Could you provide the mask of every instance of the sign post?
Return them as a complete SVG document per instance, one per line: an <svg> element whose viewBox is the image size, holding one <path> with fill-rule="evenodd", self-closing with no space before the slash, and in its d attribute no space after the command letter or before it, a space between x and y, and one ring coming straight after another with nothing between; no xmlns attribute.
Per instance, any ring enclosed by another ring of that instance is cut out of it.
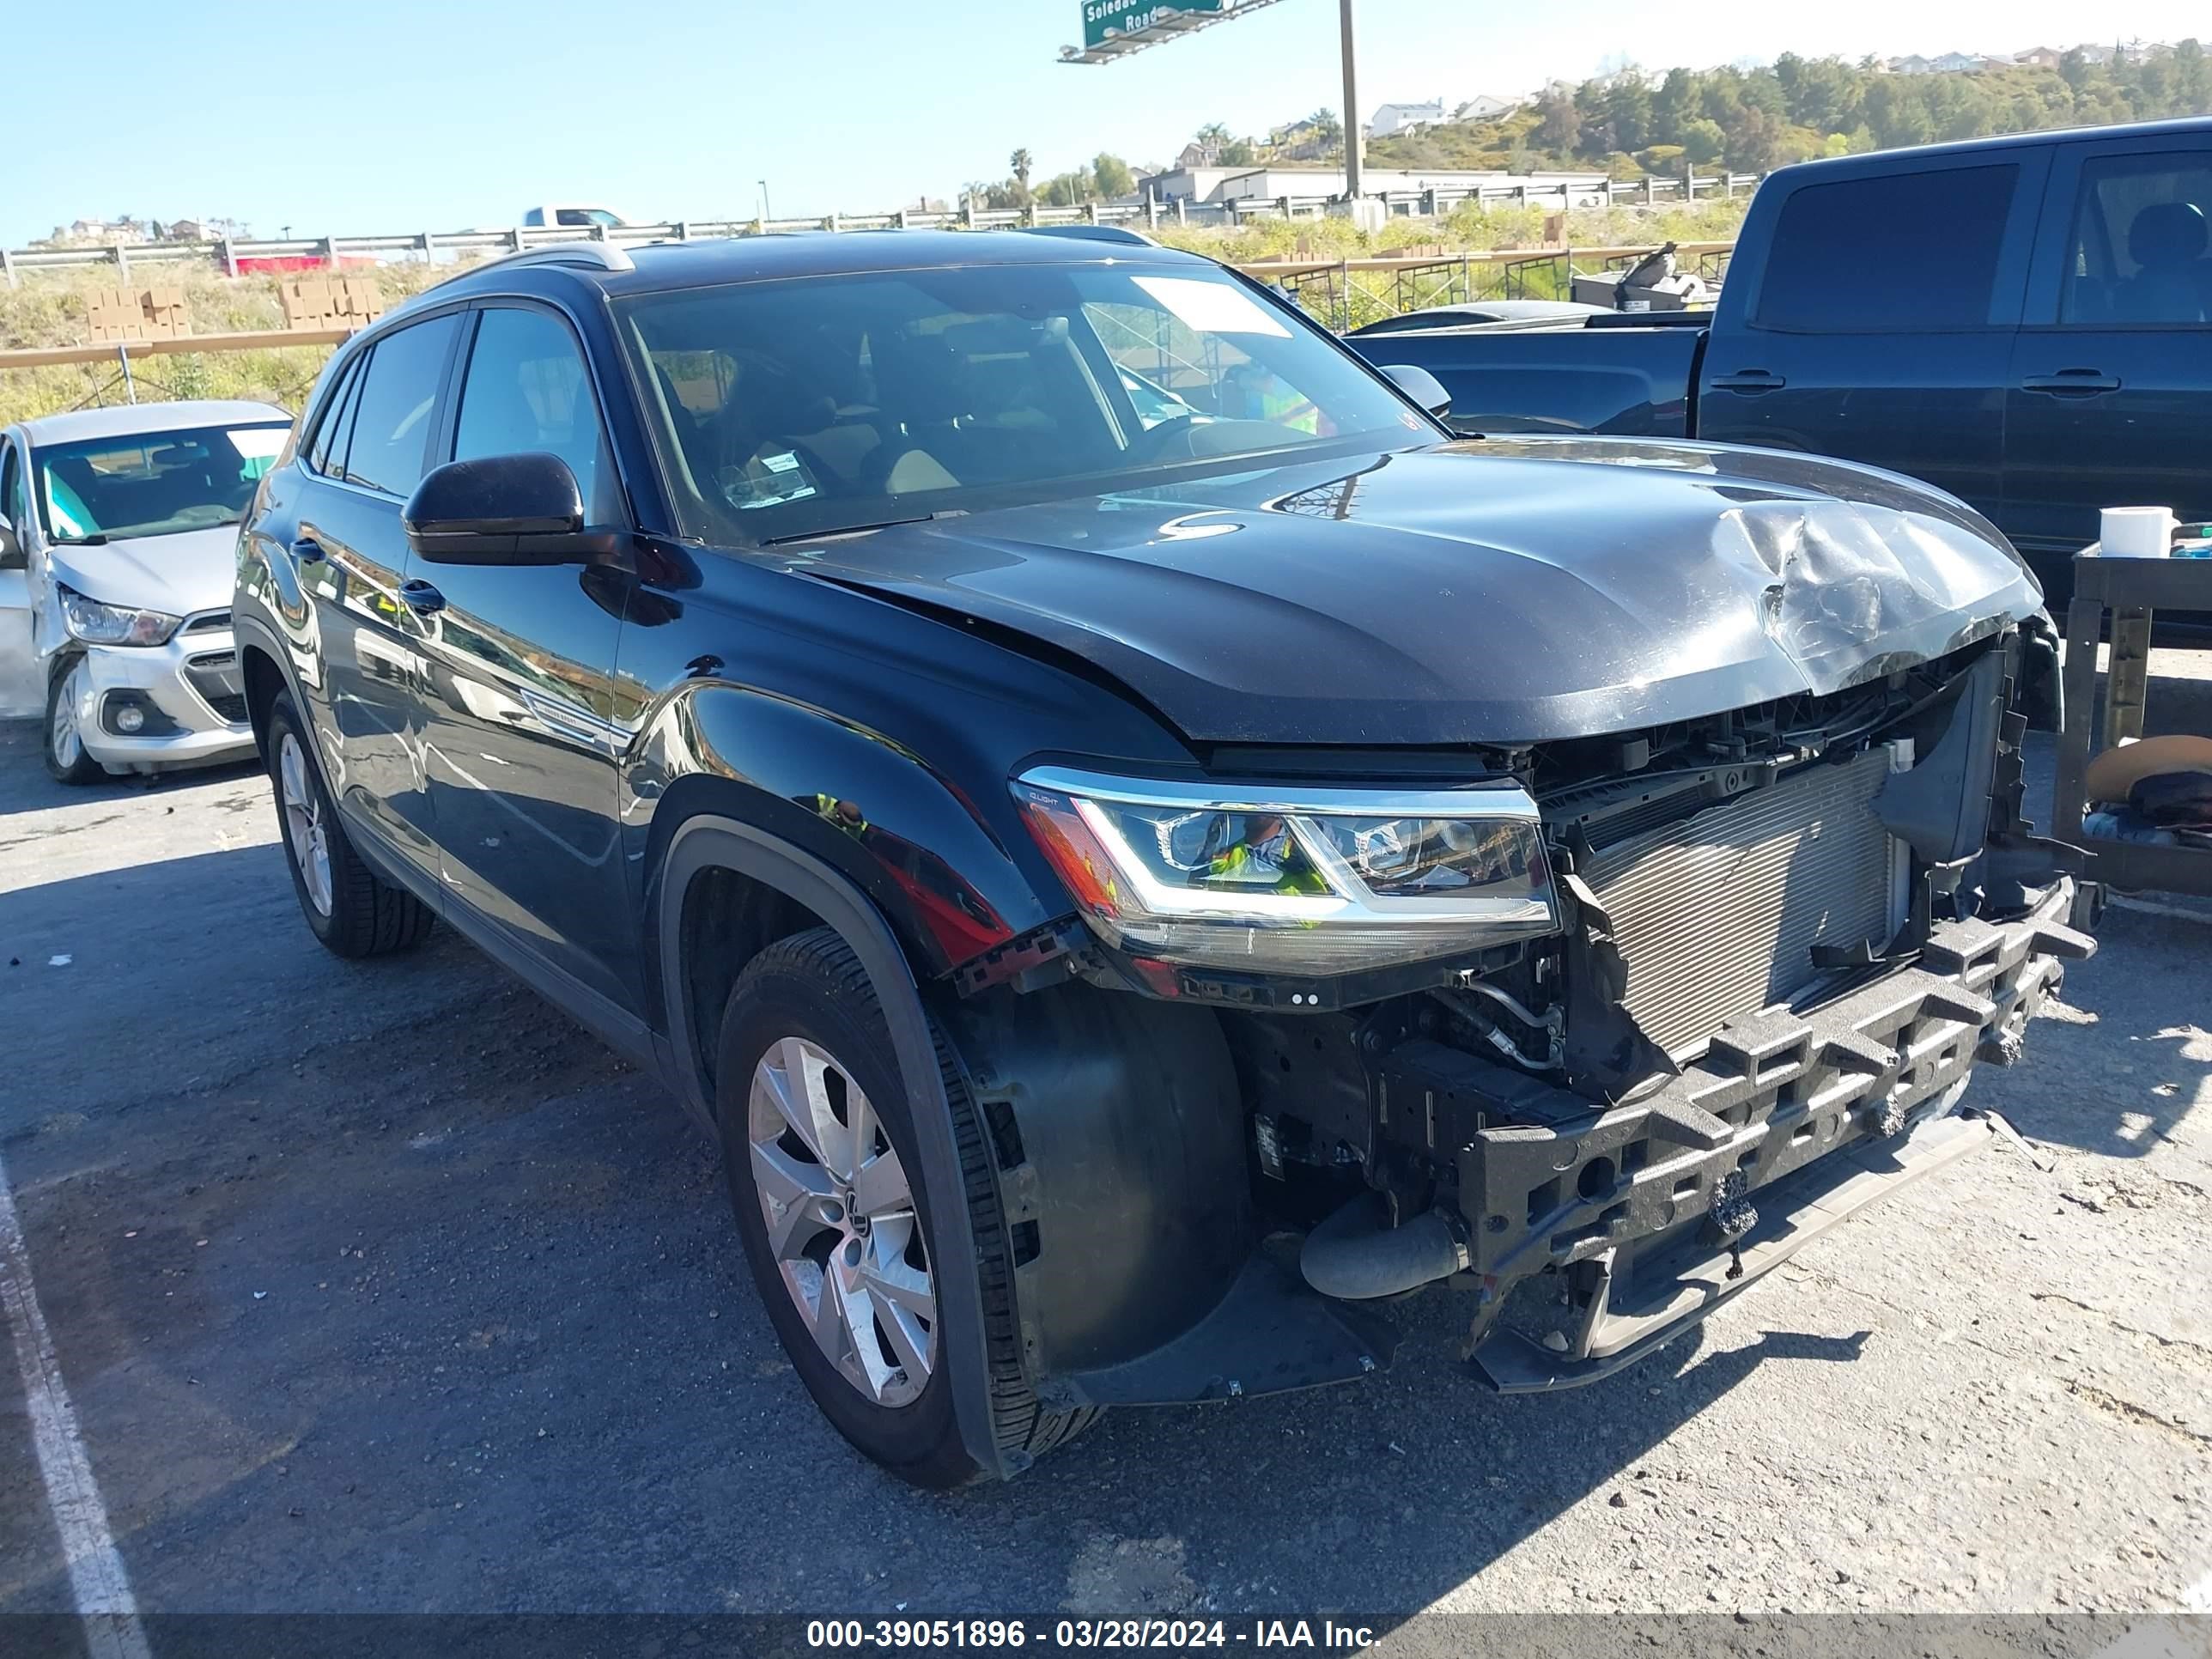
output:
<svg viewBox="0 0 2212 1659"><path fill-rule="evenodd" d="M1068 64L1102 64L1272 3L1277 0L1083 0L1084 45L1060 48L1060 61ZM1358 116L1353 0L1340 0L1342 84L1347 197L1356 204L1364 198L1364 130Z"/></svg>

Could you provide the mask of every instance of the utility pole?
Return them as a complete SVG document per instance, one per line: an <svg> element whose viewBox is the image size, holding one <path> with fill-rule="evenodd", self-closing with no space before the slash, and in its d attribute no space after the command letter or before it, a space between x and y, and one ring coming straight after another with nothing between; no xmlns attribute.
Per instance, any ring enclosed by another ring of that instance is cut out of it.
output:
<svg viewBox="0 0 2212 1659"><path fill-rule="evenodd" d="M769 216L769 205L767 183L763 178L756 181L759 186L761 203L761 217L764 227Z"/></svg>
<svg viewBox="0 0 2212 1659"><path fill-rule="evenodd" d="M1354 20L1354 0L1340 0L1341 52L1347 196L1356 202L1363 194L1364 133L1360 119L1357 80Z"/></svg>

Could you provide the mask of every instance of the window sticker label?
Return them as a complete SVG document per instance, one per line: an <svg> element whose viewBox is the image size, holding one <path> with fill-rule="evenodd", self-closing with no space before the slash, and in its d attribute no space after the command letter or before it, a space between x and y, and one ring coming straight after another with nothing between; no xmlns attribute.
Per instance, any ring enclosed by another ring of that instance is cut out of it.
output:
<svg viewBox="0 0 2212 1659"><path fill-rule="evenodd" d="M1135 276L1133 282L1187 325L1200 333L1247 334L1289 338L1290 330L1243 291L1224 282L1178 277Z"/></svg>

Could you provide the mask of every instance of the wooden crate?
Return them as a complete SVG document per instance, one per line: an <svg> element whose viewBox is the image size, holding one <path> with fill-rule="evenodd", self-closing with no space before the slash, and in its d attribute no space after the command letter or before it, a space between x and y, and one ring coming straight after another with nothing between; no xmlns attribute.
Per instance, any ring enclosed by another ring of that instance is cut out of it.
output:
<svg viewBox="0 0 2212 1659"><path fill-rule="evenodd" d="M90 341L96 343L115 341L186 337L192 333L182 288L170 287L96 289L88 295L88 325Z"/></svg>
<svg viewBox="0 0 2212 1659"><path fill-rule="evenodd" d="M284 279L280 285L280 298L288 329L361 328L381 315L386 307L380 286L372 278L311 274Z"/></svg>

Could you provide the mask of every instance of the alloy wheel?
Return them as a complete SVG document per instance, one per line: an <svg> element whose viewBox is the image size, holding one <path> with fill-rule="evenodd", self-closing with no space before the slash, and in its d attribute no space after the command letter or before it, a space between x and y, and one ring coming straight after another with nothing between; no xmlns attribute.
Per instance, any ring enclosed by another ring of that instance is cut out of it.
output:
<svg viewBox="0 0 2212 1659"><path fill-rule="evenodd" d="M921 1395L935 1361L933 1285L910 1182L865 1092L836 1057L809 1039L787 1036L770 1046L756 1066L748 1097L748 1137L751 1170L771 1250L787 1289L825 1358L866 1398L885 1407L906 1405Z"/></svg>
<svg viewBox="0 0 2212 1659"><path fill-rule="evenodd" d="M287 836L310 902L319 915L327 917L331 914L332 892L330 854L321 796L310 776L304 752L295 734L286 730L279 745L279 794Z"/></svg>
<svg viewBox="0 0 2212 1659"><path fill-rule="evenodd" d="M69 668L55 702L51 720L51 744L56 764L64 770L76 767L82 758L83 748L77 720L77 709L88 688L88 673L82 657Z"/></svg>

